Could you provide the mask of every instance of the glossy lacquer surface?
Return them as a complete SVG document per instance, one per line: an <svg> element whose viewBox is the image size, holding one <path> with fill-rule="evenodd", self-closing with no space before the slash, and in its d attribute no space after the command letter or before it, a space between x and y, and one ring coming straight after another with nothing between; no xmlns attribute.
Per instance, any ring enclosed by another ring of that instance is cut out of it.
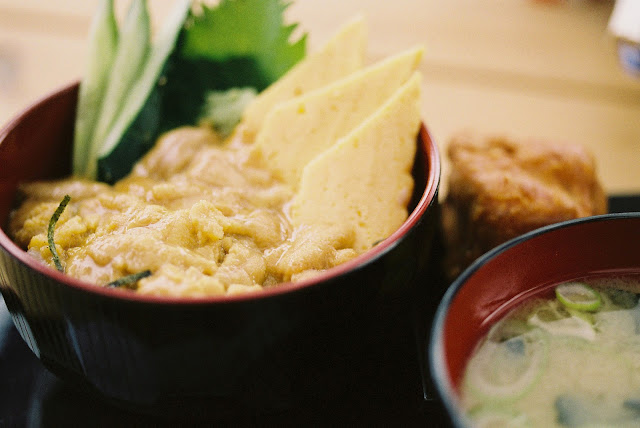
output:
<svg viewBox="0 0 640 428"><path fill-rule="evenodd" d="M396 403L398 411L406 406L420 409L422 396L419 342L416 337L415 320L425 303L430 282L429 263L438 212L436 202L440 171L438 152L425 128L421 130L414 173L416 182L412 213L403 227L366 256L332 270L321 280L290 285L253 297L195 300L170 300L140 297L126 291L102 289L70 279L35 262L0 231L0 287L7 307L22 338L45 367L76 389L96 395L100 403L108 402L138 412L208 418L245 414L287 414L305 408L304 415L329 416L319 409L328 406L338 412L340 402L346 415L364 414L353 409L382 409L382 403ZM5 225L18 181L67 175L77 86L72 85L33 107L5 128L0 138L0 224Z"/></svg>

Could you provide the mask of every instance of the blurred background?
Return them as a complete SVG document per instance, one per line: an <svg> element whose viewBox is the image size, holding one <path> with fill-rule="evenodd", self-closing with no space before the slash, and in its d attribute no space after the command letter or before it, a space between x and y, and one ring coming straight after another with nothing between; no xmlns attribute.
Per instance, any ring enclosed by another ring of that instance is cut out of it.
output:
<svg viewBox="0 0 640 428"><path fill-rule="evenodd" d="M609 193L640 193L640 79L625 72L618 61L615 38L606 30L615 0L399 0L387 1L365 0L297 0L288 9L289 20L301 22L300 29L309 33L309 50L324 42L343 23L359 13L365 16L369 29L369 60L373 61L416 44L427 47L421 68L424 76L423 107L424 120L445 157L447 142L454 133L463 131L556 141L560 144L565 141L582 143L594 152L603 184ZM0 0L0 123L4 124L22 109L43 95L82 76L87 33L97 0ZM149 4L154 22L160 25L173 0L150 0ZM116 0L121 16L129 1Z"/></svg>

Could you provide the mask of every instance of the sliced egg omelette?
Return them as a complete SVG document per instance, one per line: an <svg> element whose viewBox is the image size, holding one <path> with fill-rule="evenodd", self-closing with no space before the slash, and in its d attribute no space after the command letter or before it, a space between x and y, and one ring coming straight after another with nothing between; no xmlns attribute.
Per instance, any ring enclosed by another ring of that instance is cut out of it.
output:
<svg viewBox="0 0 640 428"><path fill-rule="evenodd" d="M361 123L387 100L410 76L416 69L420 61L423 50L420 46L383 60L337 81L275 106L265 118L264 123L255 140L255 148L276 176L289 184L295 189L298 185L304 168L315 157L330 147L340 138L346 135Z"/></svg>
<svg viewBox="0 0 640 428"><path fill-rule="evenodd" d="M323 47L304 58L283 76L267 88L246 108L241 121L240 128L247 139L253 139L260 128L265 117L277 103L303 94L337 80L361 68L364 64L366 51L366 29L363 18L359 17L344 25Z"/></svg>

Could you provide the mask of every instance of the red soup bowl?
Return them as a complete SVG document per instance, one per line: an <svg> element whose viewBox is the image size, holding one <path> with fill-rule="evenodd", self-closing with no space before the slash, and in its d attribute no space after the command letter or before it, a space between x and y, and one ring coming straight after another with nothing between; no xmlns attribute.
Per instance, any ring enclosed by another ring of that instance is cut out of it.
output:
<svg viewBox="0 0 640 428"><path fill-rule="evenodd" d="M385 379L408 378L421 388L412 314L418 281L427 267L438 216L437 194L440 176L440 162L437 148L423 125L417 139L417 152L413 173L415 188L408 218L398 230L368 252L313 279L287 284L249 295L205 298L164 298L139 295L129 291L99 287L69 277L37 262L0 230L0 288L13 321L28 346L48 369L67 381L87 388L114 402L149 411L183 408L184 402L204 404L209 409L240 403L269 408L281 408L328 395L338 395L366 382L367 390L384 374ZM5 226L15 203L17 185L23 181L64 177L70 173L71 146L78 87L75 83L56 92L27 109L0 131L0 226ZM415 372L406 369L415 366Z"/></svg>
<svg viewBox="0 0 640 428"><path fill-rule="evenodd" d="M459 427L471 426L460 404L461 383L467 362L478 343L486 334L491 326L524 300L536 295L552 294L554 286L565 281L581 278L603 276L627 276L640 278L640 252L637 247L640 240L640 213L623 213L597 216L568 221L541 228L507 242L479 258L452 283L437 308L432 326L428 354L431 381L454 426Z"/></svg>

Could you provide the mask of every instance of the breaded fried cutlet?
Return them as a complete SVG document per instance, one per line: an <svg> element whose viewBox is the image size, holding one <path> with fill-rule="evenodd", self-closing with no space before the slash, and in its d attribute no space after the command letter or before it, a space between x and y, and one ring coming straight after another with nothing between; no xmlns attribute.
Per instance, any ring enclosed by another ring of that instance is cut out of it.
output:
<svg viewBox="0 0 640 428"><path fill-rule="evenodd" d="M454 278L476 258L492 248L510 239L545 225L576 218L606 213L608 208L606 195L597 177L594 157L583 147L575 144L561 144L534 140L518 142L504 137L483 138L467 134L461 134L450 141L447 154L450 162L450 171L448 193L443 204L442 213L443 240L446 249L445 260L445 272L449 278Z"/></svg>

